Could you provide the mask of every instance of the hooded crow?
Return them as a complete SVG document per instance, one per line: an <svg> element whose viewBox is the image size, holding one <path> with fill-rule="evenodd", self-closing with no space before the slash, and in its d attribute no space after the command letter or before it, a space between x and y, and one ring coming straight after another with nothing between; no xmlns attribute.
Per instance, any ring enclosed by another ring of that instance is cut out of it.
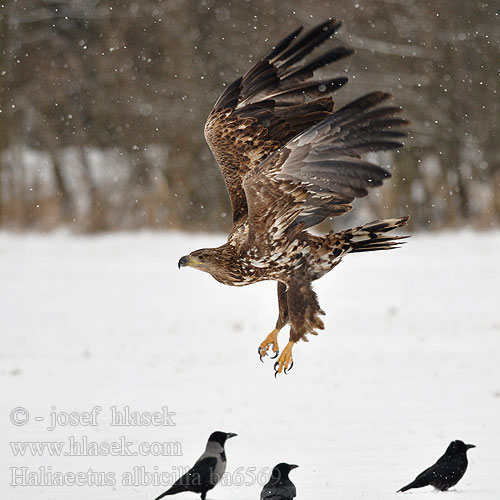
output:
<svg viewBox="0 0 500 500"><path fill-rule="evenodd" d="M290 471L298 467L298 465L292 465L285 463L278 463L273 469L269 481L263 488L260 496L261 500L292 500L296 495L296 490L295 486L288 477Z"/></svg>
<svg viewBox="0 0 500 500"><path fill-rule="evenodd" d="M205 500L207 492L215 487L225 472L226 466L226 458L224 446L227 439L237 436L237 434L217 431L211 434L208 440L205 451L190 470L176 481L168 490L155 499L158 500L168 495L172 495L182 492L189 491L201 494L201 500Z"/></svg>
<svg viewBox="0 0 500 500"><path fill-rule="evenodd" d="M443 456L433 465L417 476L415 480L402 488L397 492L404 492L410 489L424 487L429 485L441 491L445 491L457 484L465 473L468 465L467 454L467 450L475 447L475 445L467 444L460 440L456 440L451 442Z"/></svg>

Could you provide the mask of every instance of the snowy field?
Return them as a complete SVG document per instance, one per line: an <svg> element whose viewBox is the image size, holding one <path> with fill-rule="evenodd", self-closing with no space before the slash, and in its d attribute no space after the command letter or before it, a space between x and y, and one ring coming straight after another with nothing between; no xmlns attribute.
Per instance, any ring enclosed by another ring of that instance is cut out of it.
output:
<svg viewBox="0 0 500 500"><path fill-rule="evenodd" d="M289 375L274 379L271 360L260 364L256 347L274 326L278 309L273 282L242 288L229 288L192 269L177 270L178 258L194 249L222 242L224 236L145 233L87 237L58 233L47 236L0 233L0 288L1 322L0 371L2 394L0 412L4 438L0 451L3 466L0 499L155 499L167 486L145 484L140 471L173 473L192 463L201 454L210 431L221 430L239 434L226 445L229 477L207 495L213 500L257 500L269 467L283 460L301 466L290 474L301 500L430 498L499 499L500 491L500 233L463 232L415 236L400 250L348 256L338 268L315 284L325 316L326 331L294 349L295 366ZM469 454L469 469L461 482L449 493L436 493L430 488L394 493L440 456L453 438L477 445ZM78 482L100 481L105 472L109 486L8 486L14 473L38 473L43 468L54 473L81 473ZM175 414L162 421L173 425L110 426L110 407L140 412L159 411L165 406ZM132 456L106 456L102 445L97 456L69 456L70 437L96 443L126 440ZM16 456L10 443L61 442L64 448L34 456L34 448ZM80 412L78 425L65 425L68 412ZM96 406L103 408L93 423L84 415ZM57 412L59 425L51 431L51 411ZM180 500L196 500L198 495L186 493L174 497ZM170 456L157 456L159 443L163 443ZM288 332L282 332L281 347L285 345Z"/></svg>

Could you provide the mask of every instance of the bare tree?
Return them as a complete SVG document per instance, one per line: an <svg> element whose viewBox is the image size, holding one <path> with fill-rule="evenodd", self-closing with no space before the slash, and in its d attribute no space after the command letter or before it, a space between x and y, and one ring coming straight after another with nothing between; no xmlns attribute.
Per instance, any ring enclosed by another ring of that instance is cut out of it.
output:
<svg viewBox="0 0 500 500"><path fill-rule="evenodd" d="M22 0L3 2L0 13L0 224L48 227L64 223L84 232L141 226L224 229L229 225L229 205L221 175L203 138L203 123L220 91L274 43L298 25L310 26L331 15L345 20L345 27L336 40L357 49L357 56L337 66L338 73L350 75L350 83L335 95L337 107L374 88L392 92L412 122L411 134L404 151L383 160L392 166L393 179L364 208L376 215L411 212L413 224L422 228L469 223L485 226L500 222L498 179L500 150L498 138L499 82L494 70L497 60L498 32L492 3L446 0L424 3L414 0L375 0L363 4L353 1L336 4L307 0L239 2L231 5L221 0L205 0L201 2L149 0L132 4L123 0Z"/></svg>

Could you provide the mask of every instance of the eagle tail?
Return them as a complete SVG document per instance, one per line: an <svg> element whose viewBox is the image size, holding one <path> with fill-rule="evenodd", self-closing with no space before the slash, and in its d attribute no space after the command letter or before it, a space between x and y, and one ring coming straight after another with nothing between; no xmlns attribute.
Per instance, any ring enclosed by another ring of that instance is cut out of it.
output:
<svg viewBox="0 0 500 500"><path fill-rule="evenodd" d="M386 233L395 229L403 227L408 223L409 216L400 218L379 220L344 231L338 235L342 239L351 245L351 252L362 252L380 250L385 250L397 248L405 242L400 241L410 236L388 236Z"/></svg>

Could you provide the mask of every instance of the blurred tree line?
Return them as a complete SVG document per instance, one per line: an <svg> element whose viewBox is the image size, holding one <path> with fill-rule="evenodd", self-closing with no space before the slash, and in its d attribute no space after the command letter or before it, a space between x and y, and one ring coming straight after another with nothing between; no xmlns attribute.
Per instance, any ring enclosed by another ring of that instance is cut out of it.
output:
<svg viewBox="0 0 500 500"><path fill-rule="evenodd" d="M203 137L203 123L222 88L250 66L267 48L299 24L309 27L329 16L345 20L337 40L358 50L356 56L329 69L350 76L350 83L334 96L339 106L360 94L378 89L391 92L412 122L410 137L403 151L380 159L391 168L394 177L377 193L372 193L350 217L411 214L414 227L474 226L489 227L500 223L500 141L498 135L499 106L499 15L494 2L451 0L347 0L341 3L318 0L256 0L242 1L204 0L65 0L4 0L0 8L0 225L4 227L49 229L64 223L82 232L143 227L224 230L230 225L230 209L223 181Z"/></svg>

